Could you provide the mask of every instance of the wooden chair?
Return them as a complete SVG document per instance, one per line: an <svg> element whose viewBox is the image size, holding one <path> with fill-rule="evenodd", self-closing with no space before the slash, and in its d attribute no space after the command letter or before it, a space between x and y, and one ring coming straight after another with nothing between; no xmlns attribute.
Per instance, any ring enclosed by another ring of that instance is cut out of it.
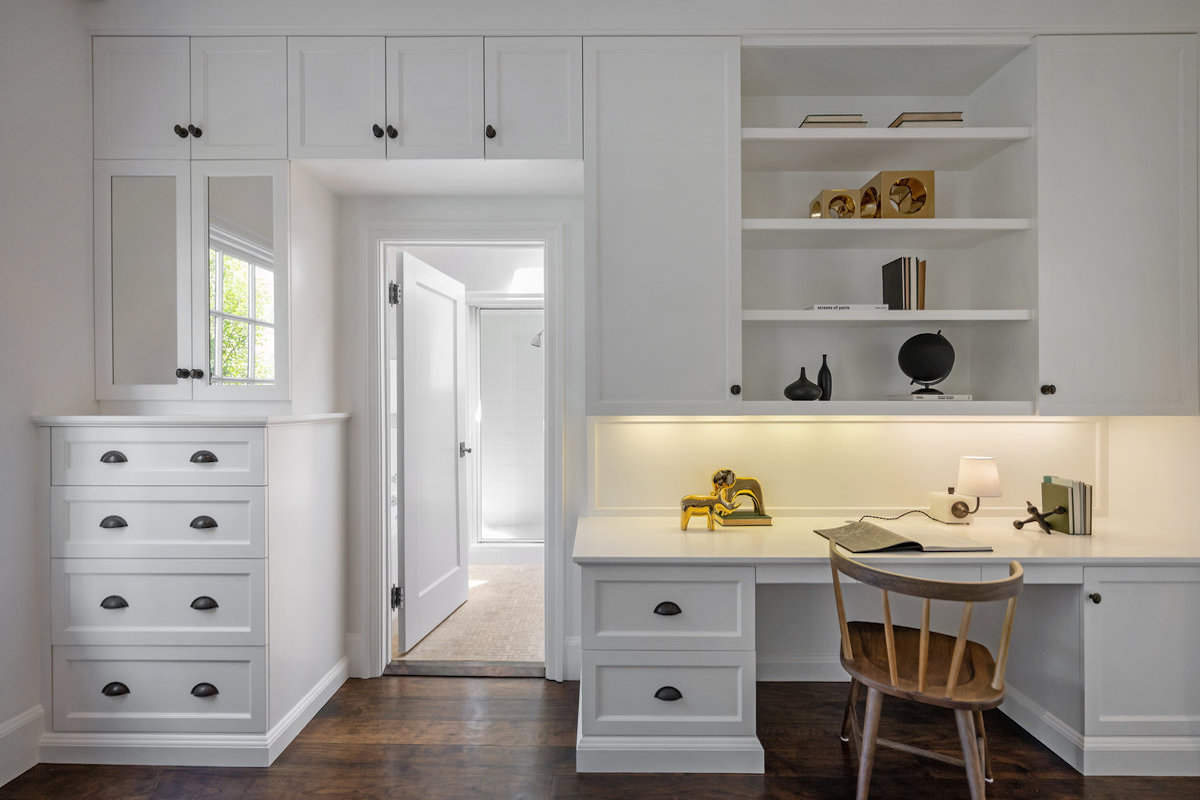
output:
<svg viewBox="0 0 1200 800"><path fill-rule="evenodd" d="M1004 699L1004 676L1017 597L1023 586L1023 568L1017 561L1010 562L1008 579L985 582L952 582L909 577L868 566L849 558L831 541L830 556L841 640L841 663L852 678L842 726L842 741L852 741L859 758L857 800L867 800L876 745L881 745L965 767L972 800L984 800L986 784L992 777L982 711L997 707ZM963 758L957 758L877 737L883 694L954 710ZM883 623L847 621L839 573L882 590ZM1007 600L996 660L984 646L967 638L974 603ZM931 600L959 602L963 604L957 637L930 631ZM923 598L920 629L893 625L889 592ZM867 686L865 713L861 729L855 708L861 686Z"/></svg>

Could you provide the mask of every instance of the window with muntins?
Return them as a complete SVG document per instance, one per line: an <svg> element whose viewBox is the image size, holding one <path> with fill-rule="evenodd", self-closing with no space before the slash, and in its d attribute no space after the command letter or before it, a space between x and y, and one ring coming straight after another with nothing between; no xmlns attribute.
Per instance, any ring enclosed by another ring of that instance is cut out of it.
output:
<svg viewBox="0 0 1200 800"><path fill-rule="evenodd" d="M272 250L218 223L214 219L210 225L209 245L210 381L215 384L265 385L275 383L275 278Z"/></svg>

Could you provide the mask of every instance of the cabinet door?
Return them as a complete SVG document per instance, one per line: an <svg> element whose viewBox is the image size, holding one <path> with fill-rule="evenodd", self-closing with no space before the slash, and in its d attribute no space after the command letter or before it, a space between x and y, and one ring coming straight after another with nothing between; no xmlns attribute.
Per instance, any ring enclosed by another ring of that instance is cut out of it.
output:
<svg viewBox="0 0 1200 800"><path fill-rule="evenodd" d="M191 381L175 372L191 368L189 237L189 174L187 161L96 161L94 173L94 241L96 348L96 392L99 399L188 399L191 395Z"/></svg>
<svg viewBox="0 0 1200 800"><path fill-rule="evenodd" d="M740 360L740 66L738 41L735 37L585 38L585 211L587 218L587 413L721 413L734 409L730 392Z"/></svg>
<svg viewBox="0 0 1200 800"><path fill-rule="evenodd" d="M485 123L491 126L486 144L486 158L553 158L576 159L582 158L582 40L577 37L502 37L484 39L485 87Z"/></svg>
<svg viewBox="0 0 1200 800"><path fill-rule="evenodd" d="M1197 66L1195 37L1173 35L1040 37L1037 42L1037 84L1039 322L1040 384L1054 386L1057 392L1039 397L1039 411L1048 414L1195 414L1198 408L1197 315Z"/></svg>
<svg viewBox="0 0 1200 800"><path fill-rule="evenodd" d="M1160 736L1200 736L1200 682L1196 678L1196 658L1200 650L1200 629L1195 622L1196 609L1200 607L1200 567L1091 567L1085 569L1084 626L1085 736L1155 735Z"/></svg>
<svg viewBox="0 0 1200 800"><path fill-rule="evenodd" d="M385 98L384 39L380 37L288 37L288 154L290 158L383 158L385 154Z"/></svg>
<svg viewBox="0 0 1200 800"><path fill-rule="evenodd" d="M94 37L93 42L93 81L94 159L188 159L190 152L189 135L186 129L189 122L189 51L187 37Z"/></svg>
<svg viewBox="0 0 1200 800"><path fill-rule="evenodd" d="M287 157L287 51L285 37L202 37L191 39L191 107L190 122L194 129L191 153L193 158L242 158L281 159Z"/></svg>
<svg viewBox="0 0 1200 800"><path fill-rule="evenodd" d="M395 158L482 158L484 153L483 110L483 40L478 37L415 37L387 39L387 157Z"/></svg>

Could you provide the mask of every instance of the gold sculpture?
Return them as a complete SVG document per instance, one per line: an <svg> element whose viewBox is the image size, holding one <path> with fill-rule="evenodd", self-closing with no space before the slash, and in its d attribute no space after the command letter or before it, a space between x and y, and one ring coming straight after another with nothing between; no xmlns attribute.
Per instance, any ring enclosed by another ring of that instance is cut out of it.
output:
<svg viewBox="0 0 1200 800"><path fill-rule="evenodd" d="M809 212L811 218L830 218L847 219L859 217L859 206L856 198L859 196L859 191L851 189L827 190L821 191L810 203Z"/></svg>
<svg viewBox="0 0 1200 800"><path fill-rule="evenodd" d="M859 190L861 218L935 218L934 191L934 171L928 170L903 171L880 171Z"/></svg>
<svg viewBox="0 0 1200 800"><path fill-rule="evenodd" d="M720 505L731 511L738 507L738 503L728 501L722 493L714 495L685 495L681 500L681 530L687 530L690 519L696 515L704 515L707 523L707 529L710 531L714 530L714 514L715 506Z"/></svg>
<svg viewBox="0 0 1200 800"><path fill-rule="evenodd" d="M708 530L714 530L714 522L727 526L770 525L772 520L766 513L761 484L756 478L748 477L738 478L731 469L723 468L714 472L711 478L712 490L709 495L685 495L681 501L681 530L686 530L691 517L702 514L706 517ZM740 495L750 497L754 511L737 511L741 504L737 499Z"/></svg>

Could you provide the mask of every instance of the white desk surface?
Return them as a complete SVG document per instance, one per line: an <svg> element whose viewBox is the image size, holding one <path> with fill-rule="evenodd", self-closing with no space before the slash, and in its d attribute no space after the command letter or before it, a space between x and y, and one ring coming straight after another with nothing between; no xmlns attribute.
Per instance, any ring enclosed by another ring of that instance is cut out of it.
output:
<svg viewBox="0 0 1200 800"><path fill-rule="evenodd" d="M812 530L836 527L859 517L774 517L773 526L706 529L702 518L693 518L689 532L680 531L678 517L580 517L572 557L579 564L606 564L811 565L828 563L828 542ZM1044 534L1035 523L1016 530L1010 517L977 517L972 524L949 526L926 520L868 520L903 535L939 534L991 545L992 552L972 552L859 554L855 557L866 560L885 559L893 563L937 563L1002 564L1013 559L1045 565L1059 564L1105 566L1168 564L1182 566L1200 564L1200 534L1173 533L1130 525L1112 527L1098 519L1093 535Z"/></svg>

